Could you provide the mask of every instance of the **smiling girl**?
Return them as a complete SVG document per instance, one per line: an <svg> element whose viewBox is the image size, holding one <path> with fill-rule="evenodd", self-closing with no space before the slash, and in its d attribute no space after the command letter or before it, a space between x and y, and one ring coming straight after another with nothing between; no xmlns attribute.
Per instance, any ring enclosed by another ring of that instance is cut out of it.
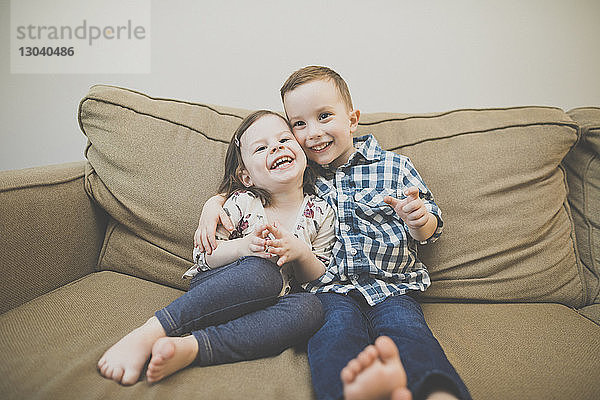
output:
<svg viewBox="0 0 600 400"><path fill-rule="evenodd" d="M143 325L135 329L106 351L98 363L98 369L104 377L129 386L137 382L148 359L147 382L154 383L191 364L203 366L247 360L274 355L307 339L320 328L323 318L322 306L316 296L302 291L299 284L317 279L324 273L335 241L334 227L335 217L333 209L313 194L313 179L305 154L293 135L287 120L274 112L262 110L245 117L234 134L227 150L224 176L218 191L229 196L223 208L234 223L235 231L229 232L220 226L216 237L223 242L209 255L194 249L194 264L183 276L191 279L189 291L158 312Z"/></svg>

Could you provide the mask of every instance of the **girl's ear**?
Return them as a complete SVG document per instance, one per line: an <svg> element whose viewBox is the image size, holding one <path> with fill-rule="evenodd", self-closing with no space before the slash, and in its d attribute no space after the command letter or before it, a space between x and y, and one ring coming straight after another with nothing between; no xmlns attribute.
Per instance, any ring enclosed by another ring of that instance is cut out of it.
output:
<svg viewBox="0 0 600 400"><path fill-rule="evenodd" d="M238 173L238 177L243 184L244 186L249 187L253 186L253 183L251 178L248 173L245 169L241 169Z"/></svg>

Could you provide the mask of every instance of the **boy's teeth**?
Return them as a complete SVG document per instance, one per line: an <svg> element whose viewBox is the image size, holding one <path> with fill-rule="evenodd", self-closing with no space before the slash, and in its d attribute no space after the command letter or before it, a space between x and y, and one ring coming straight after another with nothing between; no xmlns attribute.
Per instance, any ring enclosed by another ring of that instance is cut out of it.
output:
<svg viewBox="0 0 600 400"><path fill-rule="evenodd" d="M324 144L316 146L313 146L312 149L318 151L319 151L325 148L330 143L324 143Z"/></svg>

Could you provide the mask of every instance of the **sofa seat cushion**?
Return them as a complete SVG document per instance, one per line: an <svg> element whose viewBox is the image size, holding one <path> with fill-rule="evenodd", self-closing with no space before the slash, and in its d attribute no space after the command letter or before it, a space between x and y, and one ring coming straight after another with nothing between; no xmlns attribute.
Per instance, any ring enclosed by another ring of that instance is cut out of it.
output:
<svg viewBox="0 0 600 400"><path fill-rule="evenodd" d="M181 291L115 272L104 271L92 274L10 311L0 316L0 350L3 356L0 366L0 391L5 399L30 398L59 399L122 399L173 399L193 397L227 399L253 398L262 399L308 399L313 397L306 354L302 349L288 349L278 356L254 361L202 368L190 367L155 385L139 382L131 387L123 387L100 376L95 366L102 353L128 332L141 324L159 308L181 295ZM598 373L600 369L600 328L568 307L552 304L453 304L435 303L423 305L426 319L445 351L476 399L505 398L592 398L591 394L600 392Z"/></svg>
<svg viewBox="0 0 600 400"><path fill-rule="evenodd" d="M271 398L307 399L313 395L305 351L290 349L275 357L255 361L201 368L188 368L155 385L140 382L130 387L125 387L101 377L96 369L96 363L104 352L120 338L152 316L154 312L182 294L181 291L115 272L104 271L92 274L10 311L0 316L0 350L2 357L0 364L0 391L2 399L179 399L204 398L208 399ZM266 380L285 384L263 385Z"/></svg>
<svg viewBox="0 0 600 400"><path fill-rule="evenodd" d="M600 330L596 324L580 315L577 311L563 305L535 303L507 304L465 304L436 303L422 305L429 326L444 349L448 358L457 370L470 390L473 399L595 399L600 391Z"/></svg>

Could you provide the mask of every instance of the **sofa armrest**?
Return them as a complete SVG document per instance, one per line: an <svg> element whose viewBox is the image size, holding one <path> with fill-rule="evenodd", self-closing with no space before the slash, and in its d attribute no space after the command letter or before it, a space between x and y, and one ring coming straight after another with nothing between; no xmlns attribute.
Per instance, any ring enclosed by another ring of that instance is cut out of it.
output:
<svg viewBox="0 0 600 400"><path fill-rule="evenodd" d="M0 274L0 314L5 312L41 295L62 286L94 271L103 240L107 219L106 214L91 201L84 190L85 161L10 171L0 171Z"/></svg>

